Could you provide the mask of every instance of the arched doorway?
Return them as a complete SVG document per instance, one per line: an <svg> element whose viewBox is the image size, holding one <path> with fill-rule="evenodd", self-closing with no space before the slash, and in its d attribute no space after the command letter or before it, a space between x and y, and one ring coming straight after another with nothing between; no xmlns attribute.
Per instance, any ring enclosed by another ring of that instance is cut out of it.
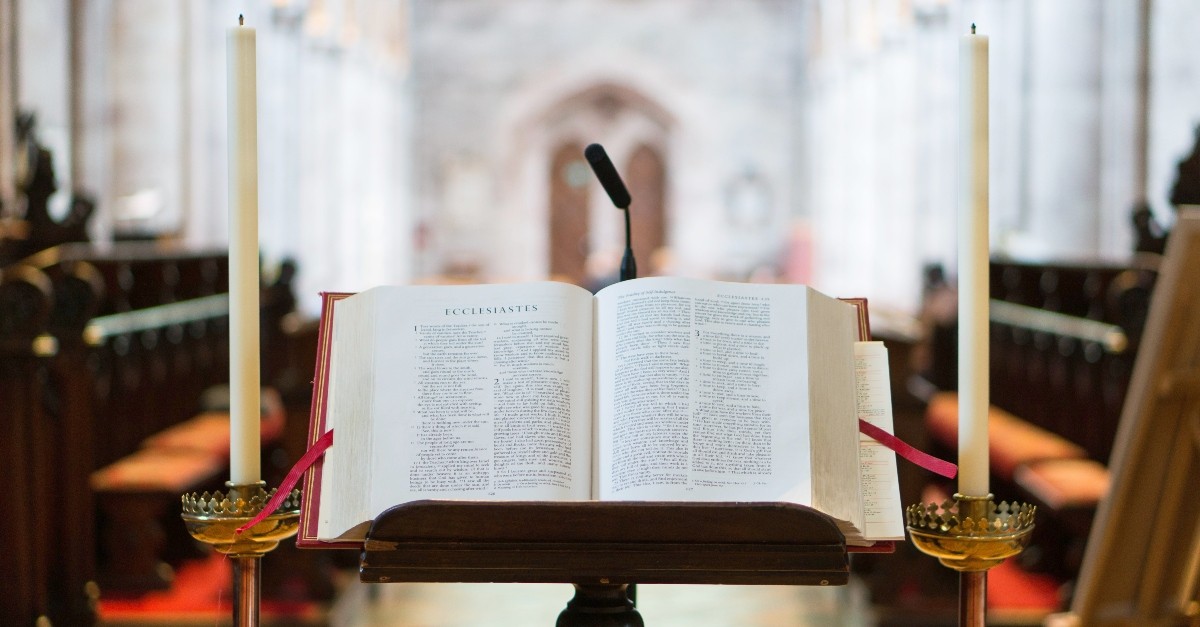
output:
<svg viewBox="0 0 1200 627"><path fill-rule="evenodd" d="M595 142L602 144L629 188L634 203L631 208L632 236L640 275L650 274L652 253L669 242L670 161L669 153L675 120L666 110L637 90L625 85L601 81L579 90L572 90L526 122L515 137L527 147L523 162L535 166L529 198L541 200L543 220L528 223L543 231L531 240L545 242L538 256L544 259L543 271L556 278L592 288L615 279L624 245L623 215L612 204L583 157L583 146Z"/></svg>
<svg viewBox="0 0 1200 627"><path fill-rule="evenodd" d="M599 186L582 155L583 148L578 142L565 142L555 150L549 162L549 261L551 278L567 280L582 286L592 287L616 276L619 265L619 247L623 247L623 242L597 245L589 227L597 218L590 216L589 198ZM664 245L666 226L665 212L666 166L658 151L647 144L637 146L619 170L632 198L630 210L632 242L640 276L651 275L653 254ZM607 219L616 224L624 219L605 198L597 207L601 220ZM614 254L597 259L591 258L593 252Z"/></svg>
<svg viewBox="0 0 1200 627"><path fill-rule="evenodd" d="M586 259L590 251L588 239L589 203L589 188L588 167L582 156L583 146L576 142L565 142L556 148L550 160L549 173L549 228L550 232L549 269L550 276L557 280L568 280L578 285L587 285Z"/></svg>
<svg viewBox="0 0 1200 627"><path fill-rule="evenodd" d="M632 199L630 210L632 241L635 257L638 263L639 276L649 276L656 271L652 263L656 251L663 247L666 230L665 208L666 188L666 167L663 159L656 149L644 144L638 146L631 155L625 170L628 174L625 179Z"/></svg>

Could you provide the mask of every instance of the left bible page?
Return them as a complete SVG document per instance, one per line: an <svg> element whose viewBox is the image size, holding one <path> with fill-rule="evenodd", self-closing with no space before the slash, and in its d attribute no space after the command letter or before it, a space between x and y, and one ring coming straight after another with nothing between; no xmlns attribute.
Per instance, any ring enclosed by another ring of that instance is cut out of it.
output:
<svg viewBox="0 0 1200 627"><path fill-rule="evenodd" d="M391 506L421 499L589 500L590 496L593 326L593 300L590 292L569 284L544 282L503 285L377 287L337 302L332 330L325 429L335 429L334 443L325 456L321 478L317 536L323 540L360 540L366 523Z"/></svg>

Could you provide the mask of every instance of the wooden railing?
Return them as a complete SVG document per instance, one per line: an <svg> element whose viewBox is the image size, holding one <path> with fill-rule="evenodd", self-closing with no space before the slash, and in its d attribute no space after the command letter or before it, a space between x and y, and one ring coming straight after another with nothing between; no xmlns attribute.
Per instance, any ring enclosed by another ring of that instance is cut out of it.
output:
<svg viewBox="0 0 1200 627"><path fill-rule="evenodd" d="M992 263L991 348L991 401L995 405L1086 448L1089 457L1103 463L1108 461L1156 275L1151 267L1132 268L1125 265L1041 264L997 261Z"/></svg>
<svg viewBox="0 0 1200 627"><path fill-rule="evenodd" d="M84 338L89 343L88 370L96 416L95 446L96 466L103 466L135 450L144 439L195 414L201 394L207 387L228 382L228 299L225 293L94 318L84 329Z"/></svg>

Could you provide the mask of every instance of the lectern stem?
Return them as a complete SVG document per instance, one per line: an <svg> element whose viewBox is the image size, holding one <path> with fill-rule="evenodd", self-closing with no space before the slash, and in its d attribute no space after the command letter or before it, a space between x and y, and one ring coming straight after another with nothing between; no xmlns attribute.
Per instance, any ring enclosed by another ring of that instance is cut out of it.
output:
<svg viewBox="0 0 1200 627"><path fill-rule="evenodd" d="M644 622L627 595L627 585L623 584L593 585L585 584L575 584L575 595L560 614L555 627L644 627Z"/></svg>

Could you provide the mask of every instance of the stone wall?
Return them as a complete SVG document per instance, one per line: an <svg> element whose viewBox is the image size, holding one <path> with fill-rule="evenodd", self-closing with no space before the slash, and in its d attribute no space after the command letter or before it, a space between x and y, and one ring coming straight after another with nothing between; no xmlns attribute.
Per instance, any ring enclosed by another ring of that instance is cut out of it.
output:
<svg viewBox="0 0 1200 627"><path fill-rule="evenodd" d="M667 233L675 273L742 279L783 264L789 280L807 281L831 293L864 295L883 305L914 309L923 262L953 263L955 247L957 40L973 20L991 39L991 197L993 250L1021 258L1124 258L1131 248L1130 209L1145 199L1165 222L1173 215L1165 199L1200 117L1200 58L1191 52L1200 11L1190 0L737 0L510 0L192 0L164 5L154 0L0 0L13 45L0 51L13 89L0 95L0 106L34 108L61 156L60 180L98 195L97 239L111 238L140 206L155 210L145 226L162 236L216 245L226 240L224 32L242 11L259 31L260 191L263 250L268 262L289 255L300 259L299 293L311 306L319 289L350 290L465 270L484 280L542 278L548 270L550 155L566 142L603 143L620 168L644 144L665 160ZM620 215L586 176L589 211L587 253L609 253L621 245Z"/></svg>
<svg viewBox="0 0 1200 627"><path fill-rule="evenodd" d="M414 14L414 75L419 123L415 141L419 208L438 233L438 256L426 263L480 266L488 278L539 278L546 268L548 163L553 147L566 140L603 144L620 168L640 141L660 148L667 161L667 242L682 273L742 277L758 264L776 259L783 249L798 193L795 172L797 152L793 113L797 100L801 34L796 3L779 1L738 2L657 0L642 2L524 0L512 4L477 0L447 3L417 2ZM592 252L620 247L620 215L592 183ZM748 216L732 215L738 186L748 175L757 183ZM611 115L596 110L589 93L634 103ZM467 196L480 202L456 203L455 185L473 186Z"/></svg>

